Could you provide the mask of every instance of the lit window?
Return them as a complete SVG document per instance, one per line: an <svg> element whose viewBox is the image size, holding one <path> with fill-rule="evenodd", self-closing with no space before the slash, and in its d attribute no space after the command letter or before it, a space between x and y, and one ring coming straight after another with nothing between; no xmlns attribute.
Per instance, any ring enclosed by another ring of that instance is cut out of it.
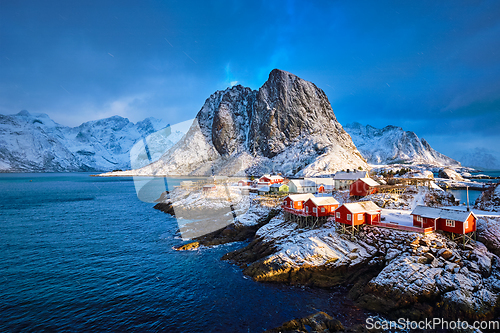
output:
<svg viewBox="0 0 500 333"><path fill-rule="evenodd" d="M449 227L455 227L455 222L456 221L447 219L446 222L446 226Z"/></svg>
<svg viewBox="0 0 500 333"><path fill-rule="evenodd" d="M313 212L316 213L317 213L317 208L315 207L313 207Z"/></svg>
<svg viewBox="0 0 500 333"><path fill-rule="evenodd" d="M417 216L417 221L419 222L423 222L423 218L421 216Z"/></svg>
<svg viewBox="0 0 500 333"><path fill-rule="evenodd" d="M308 207L306 205L305 209L307 213L308 211Z"/></svg>
<svg viewBox="0 0 500 333"><path fill-rule="evenodd" d="M337 212L336 214L336 218L340 218L340 212Z"/></svg>
<svg viewBox="0 0 500 333"><path fill-rule="evenodd" d="M347 214L347 220L351 221L351 214Z"/></svg>
<svg viewBox="0 0 500 333"><path fill-rule="evenodd" d="M290 207L293 208L293 203L294 202L290 201Z"/></svg>
<svg viewBox="0 0 500 333"><path fill-rule="evenodd" d="M363 214L358 214L358 218L359 222L361 220L363 220Z"/></svg>
<svg viewBox="0 0 500 333"><path fill-rule="evenodd" d="M321 212L325 212L325 208L321 208Z"/></svg>

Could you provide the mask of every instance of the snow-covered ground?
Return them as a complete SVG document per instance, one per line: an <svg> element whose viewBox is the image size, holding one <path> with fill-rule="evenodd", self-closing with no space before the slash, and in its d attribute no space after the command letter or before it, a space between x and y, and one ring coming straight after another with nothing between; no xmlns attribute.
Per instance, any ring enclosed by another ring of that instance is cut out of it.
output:
<svg viewBox="0 0 500 333"><path fill-rule="evenodd" d="M408 210L388 209L382 209L381 216L384 220L381 222L388 223L392 223L405 226L413 226L413 219L411 213L412 212Z"/></svg>

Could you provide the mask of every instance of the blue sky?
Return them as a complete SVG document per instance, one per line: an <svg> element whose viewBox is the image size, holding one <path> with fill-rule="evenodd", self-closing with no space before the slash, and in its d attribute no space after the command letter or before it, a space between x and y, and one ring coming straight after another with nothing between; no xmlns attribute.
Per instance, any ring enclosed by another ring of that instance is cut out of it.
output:
<svg viewBox="0 0 500 333"><path fill-rule="evenodd" d="M341 124L356 121L378 127L393 124L414 131L438 150L453 157L460 150L480 147L498 150L500 115L500 1L248 1L0 1L0 114L11 114L26 109L33 113L45 113L61 124L75 126L85 121L120 115L135 121L151 116L168 120L172 124L193 118L211 93L237 83L256 89L262 85L273 68L286 70L314 83L325 91Z"/></svg>

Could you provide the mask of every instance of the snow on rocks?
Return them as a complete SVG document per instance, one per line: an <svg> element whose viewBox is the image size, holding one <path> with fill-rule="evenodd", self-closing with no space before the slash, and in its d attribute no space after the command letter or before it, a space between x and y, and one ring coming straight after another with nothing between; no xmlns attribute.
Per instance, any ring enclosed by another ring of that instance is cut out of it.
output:
<svg viewBox="0 0 500 333"><path fill-rule="evenodd" d="M369 125L364 126L358 123L354 123L344 126L345 130L351 135L352 139L360 151L370 164L419 163L424 163L438 165L460 165L458 162L434 150L424 139L420 139L414 132L406 131L399 127L393 126L387 126L383 129L379 129Z"/></svg>
<svg viewBox="0 0 500 333"><path fill-rule="evenodd" d="M500 271L498 265L498 257L492 253L480 242L463 249L439 233L425 235L365 226L355 240L337 233L332 222L328 222L320 229L301 229L294 223L286 221L279 215L257 231L255 240L245 248L228 254L226 258L241 265L245 273L257 281L280 282L326 287L342 284L353 285L350 294L360 306L393 316L407 316L413 318L442 315L447 318L453 317L453 310L464 318L491 318L500 304L498 298Z"/></svg>
<svg viewBox="0 0 500 333"><path fill-rule="evenodd" d="M478 239L486 245L490 251L500 256L500 217L482 217L477 220L478 228Z"/></svg>
<svg viewBox="0 0 500 333"><path fill-rule="evenodd" d="M474 207L485 211L500 212L500 185L496 185L496 187L493 187L483 192L481 196L477 200Z"/></svg>

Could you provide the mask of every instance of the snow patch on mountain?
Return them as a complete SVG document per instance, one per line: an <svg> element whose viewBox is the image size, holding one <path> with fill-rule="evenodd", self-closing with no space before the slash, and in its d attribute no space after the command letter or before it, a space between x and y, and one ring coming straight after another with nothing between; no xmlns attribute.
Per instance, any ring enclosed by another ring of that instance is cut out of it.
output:
<svg viewBox="0 0 500 333"><path fill-rule="evenodd" d="M130 150L139 140L146 139L158 132L165 129L167 124L160 120L152 118L148 118L134 124L126 118L115 116L108 118L84 123L77 127L67 127L56 123L45 114L32 114L25 110L13 115L0 115L0 172L61 172L84 171L108 171L118 169L131 168ZM163 135L162 140L150 146L155 148L152 159L147 159L135 166L141 167L152 162L159 157L182 137L183 133L175 132L167 136Z"/></svg>
<svg viewBox="0 0 500 333"><path fill-rule="evenodd" d="M359 123L355 122L344 126L344 128L350 135L358 149L370 164L394 164L398 163L403 164L429 164L441 166L460 166L459 162L436 151L424 139L420 139L414 132L409 131L405 131L400 127L390 125L380 129L374 127L369 125L364 126Z"/></svg>

